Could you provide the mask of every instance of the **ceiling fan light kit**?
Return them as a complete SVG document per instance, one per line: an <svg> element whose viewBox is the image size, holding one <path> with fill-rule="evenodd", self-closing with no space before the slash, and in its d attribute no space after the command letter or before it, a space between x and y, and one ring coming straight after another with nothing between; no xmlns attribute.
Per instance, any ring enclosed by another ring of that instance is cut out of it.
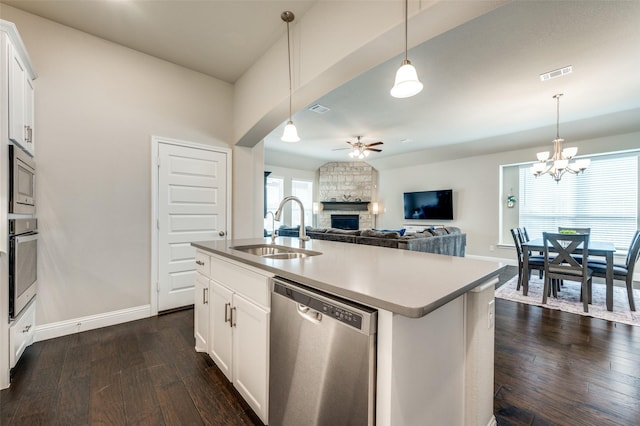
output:
<svg viewBox="0 0 640 426"><path fill-rule="evenodd" d="M559 137L559 106L560 98L564 94L557 94L552 97L557 100L557 123L556 127L557 131L556 139L553 140L554 148L553 156L550 157L550 152L548 151L537 153L538 162L534 163L532 167L532 171L536 178L541 175L548 174L558 183L564 174L568 172L574 174L578 174L584 172L590 164L590 159L579 159L571 163L571 161L578 151L577 147L570 147L563 149L562 146L563 139Z"/></svg>
<svg viewBox="0 0 640 426"><path fill-rule="evenodd" d="M415 67L411 63L408 59L408 53L407 55L408 45L408 0L405 0L405 44L404 49L405 57L400 67L396 73L394 85L390 91L391 96L398 98L406 98L411 97L421 92L423 88L423 84L419 81Z"/></svg>
<svg viewBox="0 0 640 426"><path fill-rule="evenodd" d="M289 89L289 119L284 129L281 140L285 142L299 142L300 138L298 135L297 130L292 120L292 85L291 60L290 37L290 24L295 18L294 12L286 11L281 13L281 18L287 25L287 36L288 58Z"/></svg>
<svg viewBox="0 0 640 426"><path fill-rule="evenodd" d="M352 147L348 155L352 158L361 160L369 156L371 152L382 152L382 149L372 148L373 146L382 145L384 142L380 141L368 144L361 142L361 136L357 136L357 142L353 142L347 141Z"/></svg>

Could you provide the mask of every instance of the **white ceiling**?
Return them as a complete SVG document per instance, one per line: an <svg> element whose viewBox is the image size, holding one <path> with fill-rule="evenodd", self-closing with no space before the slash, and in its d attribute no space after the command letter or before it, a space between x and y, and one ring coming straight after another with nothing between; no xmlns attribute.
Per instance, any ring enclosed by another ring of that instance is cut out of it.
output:
<svg viewBox="0 0 640 426"><path fill-rule="evenodd" d="M551 143L555 136L556 106L552 95L564 92L560 106L560 133L568 142L605 135L640 131L640 1L517 1L501 7L437 37L409 51L409 56L426 88L419 95L408 99L394 99L388 94L400 60L396 58L373 69L316 101L331 110L323 115L303 109L293 116L302 141L290 145L280 141L282 125L264 139L269 163L286 154L310 157L317 161L348 161L346 141L361 135L364 142L384 141L383 152L371 154L370 161L418 150L448 147L457 151L476 154ZM316 1L231 0L198 1L182 0L152 1L114 1L2 0L7 4L232 83L236 81L287 29L278 16L284 10L292 10L300 18ZM573 73L547 82L540 82L539 74L568 65L573 65Z"/></svg>

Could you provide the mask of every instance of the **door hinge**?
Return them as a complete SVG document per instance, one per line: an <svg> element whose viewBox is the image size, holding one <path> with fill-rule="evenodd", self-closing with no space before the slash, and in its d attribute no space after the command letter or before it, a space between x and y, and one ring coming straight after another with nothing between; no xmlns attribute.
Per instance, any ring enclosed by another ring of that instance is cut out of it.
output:
<svg viewBox="0 0 640 426"><path fill-rule="evenodd" d="M160 221L161 220L157 219L157 229L160 230Z"/></svg>
<svg viewBox="0 0 640 426"><path fill-rule="evenodd" d="M157 158L157 167L159 170L160 166L161 160L159 155Z"/></svg>
<svg viewBox="0 0 640 426"><path fill-rule="evenodd" d="M160 291L159 282L156 282L156 291L159 295Z"/></svg>

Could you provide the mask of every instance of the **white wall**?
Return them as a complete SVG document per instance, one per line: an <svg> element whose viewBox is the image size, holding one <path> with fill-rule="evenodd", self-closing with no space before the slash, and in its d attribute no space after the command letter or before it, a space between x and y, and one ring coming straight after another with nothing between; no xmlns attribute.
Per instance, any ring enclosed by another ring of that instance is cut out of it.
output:
<svg viewBox="0 0 640 426"><path fill-rule="evenodd" d="M40 288L37 316L39 325L150 304L150 243L151 135L228 147L231 136L232 87L228 84L15 9L2 4L1 18L16 23L40 78L36 79L36 158L38 171L39 267L38 271Z"/></svg>
<svg viewBox="0 0 640 426"><path fill-rule="evenodd" d="M467 255L494 257L504 259L516 259L512 248L498 247L500 227L499 222L499 206L502 201L499 174L500 165L526 162L535 160L535 152L550 148L550 143L539 147L481 156L465 157L463 150L457 153L462 158L433 162L428 161L428 150L406 156L407 163L413 164L416 158L425 158L423 164L391 168L381 168L372 161L372 165L379 169L379 197L386 211L378 217L378 227L395 228L410 221L403 220L403 192L411 191L450 188L454 190L454 221L443 222L460 228L467 233ZM582 141L571 141L578 147L581 155L593 154L638 148L639 133L632 133ZM503 240L510 242L510 237Z"/></svg>

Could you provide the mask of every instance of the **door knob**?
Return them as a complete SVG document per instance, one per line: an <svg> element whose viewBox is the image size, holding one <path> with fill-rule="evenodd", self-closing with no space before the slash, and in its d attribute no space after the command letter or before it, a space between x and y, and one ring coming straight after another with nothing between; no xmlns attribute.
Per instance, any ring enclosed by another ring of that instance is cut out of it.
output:
<svg viewBox="0 0 640 426"><path fill-rule="evenodd" d="M225 237L225 231L219 231L219 236L223 237L224 235Z"/></svg>

